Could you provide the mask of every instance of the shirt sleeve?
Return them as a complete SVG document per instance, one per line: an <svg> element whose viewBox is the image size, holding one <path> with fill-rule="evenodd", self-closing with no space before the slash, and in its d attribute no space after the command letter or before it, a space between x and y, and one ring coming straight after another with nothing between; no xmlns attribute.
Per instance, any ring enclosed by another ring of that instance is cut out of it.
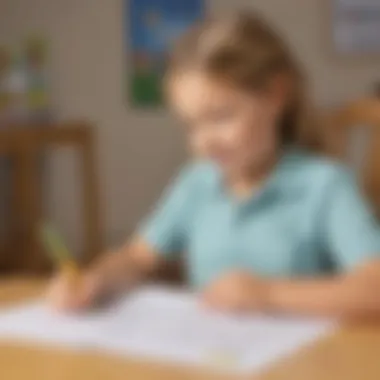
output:
<svg viewBox="0 0 380 380"><path fill-rule="evenodd" d="M171 257L175 254L183 252L188 233L188 226L190 214L193 207L195 173L193 168L189 166L181 170L179 174L167 187L152 213L146 219L139 228L138 235L158 253L164 256Z"/></svg>
<svg viewBox="0 0 380 380"><path fill-rule="evenodd" d="M352 175L348 172L341 170L336 175L330 185L327 194L327 202L325 212L326 217L324 238L327 248L338 268L345 270L351 269L363 262L376 257L380 257L380 229L371 209L355 180Z"/></svg>

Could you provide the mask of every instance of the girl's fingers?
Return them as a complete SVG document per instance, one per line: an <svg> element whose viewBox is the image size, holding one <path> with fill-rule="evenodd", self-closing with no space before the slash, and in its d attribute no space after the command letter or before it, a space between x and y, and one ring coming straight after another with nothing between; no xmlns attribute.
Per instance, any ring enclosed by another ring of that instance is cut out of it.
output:
<svg viewBox="0 0 380 380"><path fill-rule="evenodd" d="M53 309L59 312L73 311L85 307L91 303L92 295L92 290L86 282L79 281L75 281L63 275L61 275L53 280L47 292L47 300Z"/></svg>
<svg viewBox="0 0 380 380"><path fill-rule="evenodd" d="M213 289L208 289L201 295L201 299L204 304L208 307L214 308L216 303L216 298L214 292L211 290Z"/></svg>
<svg viewBox="0 0 380 380"><path fill-rule="evenodd" d="M226 301L223 296L218 292L213 290L209 290L202 294L202 300L206 306L211 308L213 309L222 310L226 308Z"/></svg>
<svg viewBox="0 0 380 380"><path fill-rule="evenodd" d="M216 290L209 290L202 294L202 302L208 307L217 310L221 311L234 312L243 312L245 308L241 303L239 299L234 296L234 295L227 292L218 291Z"/></svg>

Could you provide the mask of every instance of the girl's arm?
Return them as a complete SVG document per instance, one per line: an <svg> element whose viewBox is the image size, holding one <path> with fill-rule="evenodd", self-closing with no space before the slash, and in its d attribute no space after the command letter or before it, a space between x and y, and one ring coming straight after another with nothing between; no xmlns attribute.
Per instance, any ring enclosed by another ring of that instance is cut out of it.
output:
<svg viewBox="0 0 380 380"><path fill-rule="evenodd" d="M63 273L59 274L53 278L47 290L47 300L51 306L56 310L63 311L73 311L90 307L104 300L107 296L112 296L124 289L135 285L152 271L159 263L159 255L138 237L130 243L115 252L110 252L101 258L81 275L78 279Z"/></svg>
<svg viewBox="0 0 380 380"><path fill-rule="evenodd" d="M348 274L324 279L276 280L268 282L266 286L266 295L264 298L267 308L279 311L322 315L328 315L349 318L356 318L380 316L380 260L375 259L362 266L353 272Z"/></svg>
<svg viewBox="0 0 380 380"><path fill-rule="evenodd" d="M55 309L76 309L88 307L106 295L111 295L121 290L135 285L145 278L158 267L161 261L183 251L184 244L187 239L187 225L190 213L194 208L194 188L198 175L198 166L190 165L182 170L175 180L169 185L164 195L154 211L138 230L136 238L116 251L110 252L102 257L89 268L83 275L79 284L75 281L74 285L66 276L58 276L54 278L47 292L48 300Z"/></svg>
<svg viewBox="0 0 380 380"><path fill-rule="evenodd" d="M116 291L126 286L134 285L154 271L163 260L168 259L183 251L186 238L189 215L194 207L194 199L195 188L198 178L199 165L189 163L167 187L163 195L152 213L137 230L135 238L119 250L108 254L99 260L89 271L89 276L99 280L101 287L107 291Z"/></svg>
<svg viewBox="0 0 380 380"><path fill-rule="evenodd" d="M98 288L101 294L111 294L132 286L136 285L142 280L149 276L152 272L156 270L162 260L160 256L152 247L138 236L131 241L115 251L111 251L102 257L89 268L87 272L87 277L91 278Z"/></svg>
<svg viewBox="0 0 380 380"><path fill-rule="evenodd" d="M319 208L318 223L316 229L315 241L320 251L330 255L331 262L335 264L337 274L335 276L323 278L319 277L302 279L262 279L248 273L236 273L226 274L209 286L204 293L207 302L223 308L235 308L267 309L282 312L342 316L347 317L380 316L380 229L378 223L351 175L344 170L334 170L332 174L326 191L323 195L323 203Z"/></svg>
<svg viewBox="0 0 380 380"><path fill-rule="evenodd" d="M331 177L324 195L324 201L320 208L319 221L319 227L317 232L318 242L321 250L330 254L331 260L336 265L337 273L335 277L323 279L315 279L275 281L269 285L269 292L268 301L274 308L286 311L294 311L317 314L343 315L348 316L380 314L380 228L364 195L350 172L338 167Z"/></svg>
<svg viewBox="0 0 380 380"><path fill-rule="evenodd" d="M186 171L171 185L166 194L149 218L142 225L136 233L137 237L119 249L104 255L85 271L79 283L66 276L59 275L52 280L47 292L47 298L52 307L59 310L75 310L89 307L95 303L115 294L122 290L135 286L157 268L161 261L178 253L182 252L187 230L185 227L188 217L187 211L190 205L192 190L188 183L191 177Z"/></svg>

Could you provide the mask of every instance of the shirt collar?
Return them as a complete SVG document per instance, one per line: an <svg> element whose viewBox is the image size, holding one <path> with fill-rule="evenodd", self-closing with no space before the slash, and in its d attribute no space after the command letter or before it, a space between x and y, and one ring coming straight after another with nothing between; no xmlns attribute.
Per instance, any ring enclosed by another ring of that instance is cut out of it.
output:
<svg viewBox="0 0 380 380"><path fill-rule="evenodd" d="M241 202L244 205L258 202L269 202L279 198L283 199L286 198L298 198L300 194L300 188L299 184L295 183L290 175L294 170L295 165L297 162L298 152L297 148L289 147L284 152L267 179L258 191L253 194L252 196ZM216 167L217 173L216 182L215 182L217 193L220 195L231 197L226 191L225 185L223 181L223 175L218 167Z"/></svg>

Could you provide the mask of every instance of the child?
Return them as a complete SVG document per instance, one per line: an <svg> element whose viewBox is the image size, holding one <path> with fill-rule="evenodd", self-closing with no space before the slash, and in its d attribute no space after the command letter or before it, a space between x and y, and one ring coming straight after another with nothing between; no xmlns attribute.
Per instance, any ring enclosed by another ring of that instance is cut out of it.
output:
<svg viewBox="0 0 380 380"><path fill-rule="evenodd" d="M74 290L65 278L55 278L49 292L50 300L55 307L71 310L90 306L102 296L136 284L165 260L181 252L186 252L189 281L204 302L213 307L232 312L268 311L340 316L345 317L371 315L380 311L380 236L378 227L357 187L343 167L311 154L313 128L307 117L303 78L288 49L277 35L257 16L246 13L204 23L186 34L173 50L166 79L166 87L169 102L187 126L186 131L195 159L182 170L154 212L137 232L135 237L122 248L103 257L86 272L80 286Z"/></svg>

